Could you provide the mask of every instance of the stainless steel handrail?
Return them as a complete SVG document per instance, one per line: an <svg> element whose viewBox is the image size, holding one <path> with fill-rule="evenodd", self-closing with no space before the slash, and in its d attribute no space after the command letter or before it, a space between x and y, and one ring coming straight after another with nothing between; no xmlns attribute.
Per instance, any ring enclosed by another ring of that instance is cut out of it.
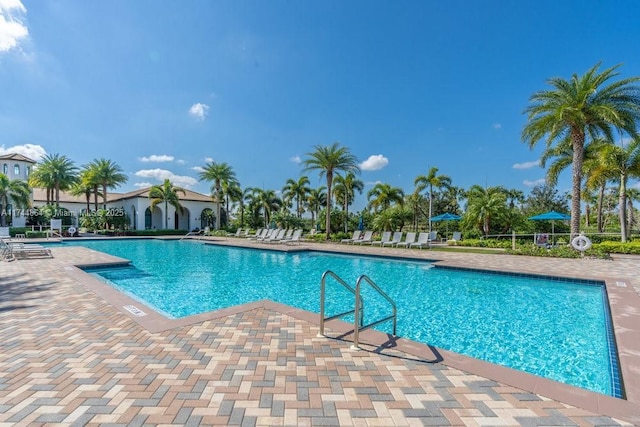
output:
<svg viewBox="0 0 640 427"><path fill-rule="evenodd" d="M347 315L354 314L355 321L353 322L358 323L358 318L359 316L361 325L363 321L363 315L355 316L356 311L355 309L331 316L325 318L325 297L326 293L325 289L326 285L326 280L328 276L332 277L334 279L345 288L355 295L355 289L349 285L347 283L331 270L328 270L323 273L321 280L320 303L320 325L319 336L324 336L324 331L325 321L331 320L343 317Z"/></svg>
<svg viewBox="0 0 640 427"><path fill-rule="evenodd" d="M397 330L397 310L396 305L392 299L374 282L366 275L362 275L356 280L355 295L355 313L363 312L361 297L361 283L364 281L370 285L373 289L390 303L392 307L392 314L382 319L381 319L364 326L362 320L358 326L357 320L354 320L354 341L353 348L359 348L359 332L387 321L393 319L393 334L395 337Z"/></svg>

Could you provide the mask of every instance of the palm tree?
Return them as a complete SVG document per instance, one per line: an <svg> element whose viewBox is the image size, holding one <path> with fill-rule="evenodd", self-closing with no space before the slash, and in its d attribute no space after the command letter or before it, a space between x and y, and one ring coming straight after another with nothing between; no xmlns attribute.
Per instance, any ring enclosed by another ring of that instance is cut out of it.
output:
<svg viewBox="0 0 640 427"><path fill-rule="evenodd" d="M377 183L367 194L367 198L369 202L369 207L377 212L388 209L393 203L403 205L404 201L404 193L402 189L398 187L394 187L389 184L383 183Z"/></svg>
<svg viewBox="0 0 640 427"><path fill-rule="evenodd" d="M186 194L186 191L180 187L173 186L169 179L165 179L163 185L155 185L150 188L148 197L151 199L150 210L153 210L160 203L164 203L165 211L164 209L165 225L165 229L168 229L168 205L170 204L178 211L183 212L184 209L180 203L180 201L178 193Z"/></svg>
<svg viewBox="0 0 640 427"><path fill-rule="evenodd" d="M319 187L311 190L307 198L307 206L311 213L311 218L312 228L315 228L315 221L319 214L320 208L324 205L326 205L326 189L323 185Z"/></svg>
<svg viewBox="0 0 640 427"><path fill-rule="evenodd" d="M124 174L120 166L108 159L100 158L101 159L96 159L89 163L86 168L91 171L89 176L94 184L102 187L103 209L106 209L106 206L108 194L108 189L116 188L118 186L127 182L128 178L126 174Z"/></svg>
<svg viewBox="0 0 640 427"><path fill-rule="evenodd" d="M622 242L626 242L629 236L627 225L627 185L629 177L636 177L640 176L640 139L636 138L625 146L609 145L605 146L600 153L599 160L596 169L597 172L602 171L602 174L608 176L615 176L615 180L619 183L618 198L619 196L618 208Z"/></svg>
<svg viewBox="0 0 640 427"><path fill-rule="evenodd" d="M80 172L78 181L70 188L70 194L74 196L84 196L86 200L86 211L89 212L90 208L91 195L95 193L96 197L96 206L97 204L97 197L99 193L97 185L93 176L92 170L85 168Z"/></svg>
<svg viewBox="0 0 640 427"><path fill-rule="evenodd" d="M22 180L11 180L4 174L0 172L0 226L6 226L6 219L10 214L12 217L12 213L8 211L8 206L11 202L13 206L15 208L23 209L29 207L30 201L30 189L28 183Z"/></svg>
<svg viewBox="0 0 640 427"><path fill-rule="evenodd" d="M264 219L264 228L268 227L271 217L272 212L277 212L283 204L281 199L277 197L277 196L274 190L264 190L257 188L253 188L253 201L258 208L262 210Z"/></svg>
<svg viewBox="0 0 640 427"><path fill-rule="evenodd" d="M221 197L223 182L226 183L232 181L236 181L236 176L231 166L224 162L219 163L211 162L207 164L199 174L200 181L208 181L213 182L212 190L215 194L215 200L217 204L216 209L216 229L220 229L220 205L222 201L222 195Z"/></svg>
<svg viewBox="0 0 640 427"><path fill-rule="evenodd" d="M344 231L348 232L348 208L350 204L352 204L355 198L355 191L358 191L361 195L364 188L364 182L361 180L356 178L355 174L351 173L347 173L344 177L341 175L336 175L334 180L335 184L335 191L336 202L342 204L344 213Z"/></svg>
<svg viewBox="0 0 640 427"><path fill-rule="evenodd" d="M227 217L231 217L230 216L231 207L230 206L231 202L238 202L243 196L243 192L239 183L236 179L231 181L223 182L223 192L225 199L225 209L227 213Z"/></svg>
<svg viewBox="0 0 640 427"><path fill-rule="evenodd" d="M60 195L60 191L66 191L77 181L77 169L72 161L64 155L56 154L46 155L31 174L29 180L31 186L45 188L47 191L47 204L55 199L56 208L59 207Z"/></svg>
<svg viewBox="0 0 640 427"><path fill-rule="evenodd" d="M449 187L451 184L451 178L446 175L437 175L438 171L438 167L431 167L429 170L427 175L420 175L414 179L414 185L429 189L429 209L428 228L430 233L432 227L431 222L431 218L433 215L432 209L433 199L433 188L436 187L436 189L445 188Z"/></svg>
<svg viewBox="0 0 640 427"><path fill-rule="evenodd" d="M627 188L627 199L628 207L627 205L628 217L628 226L629 234L631 234L633 226L636 223L635 218L634 207L633 202L640 200L640 190L636 188Z"/></svg>
<svg viewBox="0 0 640 427"><path fill-rule="evenodd" d="M331 231L330 222L332 190L334 174L341 172L359 172L359 168L357 162L357 158L351 153L347 147L342 147L337 141L329 146L315 146L313 152L306 154L311 158L304 160L305 171L312 170L318 170L321 177L326 176L327 187L326 210L326 239L329 240Z"/></svg>
<svg viewBox="0 0 640 427"><path fill-rule="evenodd" d="M292 200L296 200L296 215L300 219L304 210L302 203L310 192L312 190L309 186L309 178L306 176L301 176L297 181L293 179L288 179L285 184L282 190L284 201L287 203Z"/></svg>
<svg viewBox="0 0 640 427"><path fill-rule="evenodd" d="M604 136L607 141L613 141L614 130L623 131L634 138L637 136L636 123L640 118L640 90L635 84L640 78L635 77L608 83L617 74L618 65L599 72L600 62L581 76L574 74L570 80L559 78L550 78L547 83L554 89L535 92L530 99L530 104L525 111L528 116L528 121L522 132L522 140L532 148L541 140L545 140L548 148L569 138L571 142L572 164L571 235L578 235L580 228L582 175L585 144L587 137L594 139Z"/></svg>
<svg viewBox="0 0 640 427"><path fill-rule="evenodd" d="M506 196L500 187L493 187L485 188L478 185L473 185L468 191L468 203L466 215L479 226L485 236L489 234L491 219L499 217L507 212Z"/></svg>

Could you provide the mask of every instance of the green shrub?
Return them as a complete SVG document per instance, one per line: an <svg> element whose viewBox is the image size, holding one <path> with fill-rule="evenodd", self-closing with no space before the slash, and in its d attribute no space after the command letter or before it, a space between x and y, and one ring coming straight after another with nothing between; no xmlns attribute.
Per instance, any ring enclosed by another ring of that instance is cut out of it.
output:
<svg viewBox="0 0 640 427"><path fill-rule="evenodd" d="M45 238L46 236L46 231L35 231L27 230L25 233L26 238Z"/></svg>
<svg viewBox="0 0 640 427"><path fill-rule="evenodd" d="M597 249L610 254L612 253L623 254L636 254L640 255L640 241L635 241L623 243L619 242L606 241L601 243L597 243L592 246L592 249Z"/></svg>
<svg viewBox="0 0 640 427"><path fill-rule="evenodd" d="M515 250L510 249L506 250L508 254L517 255L522 255L548 257L567 258L581 258L582 254L570 246L565 245L561 246L557 246L549 249L530 243L525 245L518 245ZM587 257L606 259L610 258L609 254L601 249L594 246L585 252L584 256Z"/></svg>

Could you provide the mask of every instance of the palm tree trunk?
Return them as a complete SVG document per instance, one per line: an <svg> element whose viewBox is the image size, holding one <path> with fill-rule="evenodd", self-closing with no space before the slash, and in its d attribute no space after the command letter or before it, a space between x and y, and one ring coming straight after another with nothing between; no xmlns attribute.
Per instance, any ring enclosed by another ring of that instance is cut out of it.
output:
<svg viewBox="0 0 640 427"><path fill-rule="evenodd" d="M164 214L165 218L165 230L169 229L168 228L168 202L165 198L165 210Z"/></svg>
<svg viewBox="0 0 640 427"><path fill-rule="evenodd" d="M107 199L107 186L105 185L103 185L103 209L105 209L106 211L107 205L106 207Z"/></svg>
<svg viewBox="0 0 640 427"><path fill-rule="evenodd" d="M620 180L619 199L619 214L621 233L621 242L626 242L628 237L627 223L626 212L626 184L627 178L625 174L621 174Z"/></svg>
<svg viewBox="0 0 640 427"><path fill-rule="evenodd" d="M571 228L571 239L578 235L580 231L581 201L582 173L584 154L584 141L585 137L583 132L578 129L572 129L571 136L573 148L572 190L571 211L571 218L570 222Z"/></svg>
<svg viewBox="0 0 640 427"><path fill-rule="evenodd" d="M216 183L216 224L215 229L218 230L220 229L220 223L221 225L220 216L221 212L220 205L220 195L221 189L219 183Z"/></svg>
<svg viewBox="0 0 640 427"><path fill-rule="evenodd" d="M606 190L605 183L604 184L603 182L599 190L598 200L597 215L597 228L599 233L603 233L603 215L605 188Z"/></svg>
<svg viewBox="0 0 640 427"><path fill-rule="evenodd" d="M327 190L326 213L326 241L330 240L330 232L331 234L330 225L330 215L332 195L332 183L333 177L331 172L326 172L327 182Z"/></svg>

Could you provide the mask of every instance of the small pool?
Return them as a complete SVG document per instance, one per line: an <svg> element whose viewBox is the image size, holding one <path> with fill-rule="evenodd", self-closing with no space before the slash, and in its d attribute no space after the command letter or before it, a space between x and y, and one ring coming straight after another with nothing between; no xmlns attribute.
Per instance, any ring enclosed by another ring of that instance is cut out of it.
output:
<svg viewBox="0 0 640 427"><path fill-rule="evenodd" d="M268 299L310 311L319 313L319 280L324 271L331 270L353 285L360 274L367 274L395 300L398 308L398 335L406 338L594 391L618 397L622 395L604 284L600 282L560 280L433 267L433 263L358 256L348 256L309 251L292 253L209 245L187 241L141 240L116 240L112 241L85 241L73 243L131 260L133 264L129 267L88 270L117 288L170 317L178 318L263 299ZM352 310L353 297L338 286L329 286L327 293L327 314ZM368 322L388 315L388 307L382 299L365 288L363 294ZM383 325L377 329L387 332L391 329Z"/></svg>

